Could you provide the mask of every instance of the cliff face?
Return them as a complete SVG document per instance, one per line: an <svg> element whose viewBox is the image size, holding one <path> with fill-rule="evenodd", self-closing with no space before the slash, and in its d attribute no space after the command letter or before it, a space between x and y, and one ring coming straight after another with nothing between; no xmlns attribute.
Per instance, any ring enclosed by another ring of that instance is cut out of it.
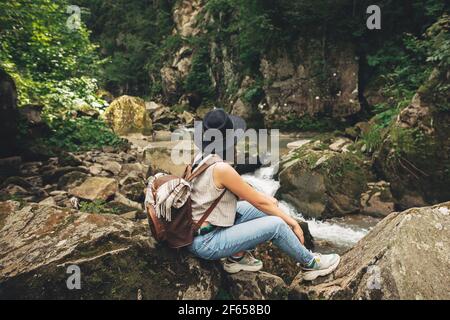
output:
<svg viewBox="0 0 450 320"><path fill-rule="evenodd" d="M255 124L263 118L267 126L283 121L304 116L324 116L339 119L356 114L361 109L358 99L358 58L351 43L338 42L332 39L299 39L289 49L270 47L258 60L259 70L251 72L244 70L238 59L236 47L236 35L229 36L228 42L216 36L212 36L211 25L217 27L216 33L227 26L226 22L217 21L209 12L203 0L177 2L173 10L173 20L175 24L173 34L188 40L175 50L161 70L164 98L169 103L196 108L205 103L206 98L205 93L186 86L186 82L193 79L206 85L212 97L210 105L218 104L247 119L251 124ZM204 70L198 70L196 61L202 60ZM191 45L201 39L201 45Z"/></svg>
<svg viewBox="0 0 450 320"><path fill-rule="evenodd" d="M261 70L266 84L264 88L267 102L263 109L267 121L278 120L286 120L293 116L300 117L306 115L314 116L319 114L336 118L349 116L360 111L360 105L358 99L358 59L351 45L340 43L326 43L314 40L309 42L299 40L294 47L294 52L290 54L284 50L278 53L275 59L264 58L261 62Z"/></svg>

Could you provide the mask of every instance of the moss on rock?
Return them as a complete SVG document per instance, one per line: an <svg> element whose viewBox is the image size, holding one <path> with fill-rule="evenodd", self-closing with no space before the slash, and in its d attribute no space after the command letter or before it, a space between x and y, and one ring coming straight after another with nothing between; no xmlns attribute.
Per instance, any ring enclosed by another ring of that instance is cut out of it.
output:
<svg viewBox="0 0 450 320"><path fill-rule="evenodd" d="M141 133L150 135L152 131L152 121L146 110L145 104L144 100L136 97L126 96L121 96L112 102L103 115L106 121L113 129L117 134L122 135L130 133Z"/></svg>
<svg viewBox="0 0 450 320"><path fill-rule="evenodd" d="M442 107L442 96L432 93L438 83L449 83L449 74L435 70L428 81L421 87L409 106L402 110L394 124L390 128L389 133L375 157L375 165L378 172L382 177L391 182L391 188L400 208L404 209L414 206L418 203L436 203L450 199L450 158L450 112Z"/></svg>
<svg viewBox="0 0 450 320"><path fill-rule="evenodd" d="M320 218L325 218L357 212L359 208L358 200L361 193L365 191L367 184L372 178L369 168L360 155L347 152L336 152L324 148L327 144L322 141L318 140L301 147L290 154L281 164L279 176L281 187L277 193L281 198L293 204L305 217Z"/></svg>

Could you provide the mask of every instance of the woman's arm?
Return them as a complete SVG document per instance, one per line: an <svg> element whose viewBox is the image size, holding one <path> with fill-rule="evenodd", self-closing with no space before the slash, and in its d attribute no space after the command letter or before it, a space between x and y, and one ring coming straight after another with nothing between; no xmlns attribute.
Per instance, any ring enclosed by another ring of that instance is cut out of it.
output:
<svg viewBox="0 0 450 320"><path fill-rule="evenodd" d="M224 162L216 164L213 174L214 182L218 188L225 188L231 191L239 198L247 201L258 209L269 215L277 216L283 219L292 229L302 243L304 243L304 238L302 230L297 221L285 213L278 207L276 199L259 192L245 182L235 169L228 164Z"/></svg>

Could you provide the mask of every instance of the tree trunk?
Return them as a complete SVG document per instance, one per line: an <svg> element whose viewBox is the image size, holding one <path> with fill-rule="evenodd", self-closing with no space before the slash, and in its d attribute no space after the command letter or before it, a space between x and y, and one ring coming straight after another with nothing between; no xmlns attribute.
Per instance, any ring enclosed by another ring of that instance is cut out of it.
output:
<svg viewBox="0 0 450 320"><path fill-rule="evenodd" d="M17 131L17 121L18 117L17 106L17 90L13 78L8 73L1 69L0 70L0 157L6 157L16 153L17 145L16 141Z"/></svg>

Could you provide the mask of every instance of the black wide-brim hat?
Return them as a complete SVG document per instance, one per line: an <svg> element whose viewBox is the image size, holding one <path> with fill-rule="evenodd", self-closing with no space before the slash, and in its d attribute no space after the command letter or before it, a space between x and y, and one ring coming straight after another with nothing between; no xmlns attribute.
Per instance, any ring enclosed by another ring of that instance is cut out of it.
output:
<svg viewBox="0 0 450 320"><path fill-rule="evenodd" d="M206 114L202 122L196 122L194 138L195 145L203 151L208 145L215 141L210 139L210 138L204 134L209 130L213 130L213 136L216 130L220 131L222 138L222 147L214 149L217 152L221 152L235 145L245 134L245 131L247 127L244 119L238 116L228 114L227 112L220 108L216 108ZM233 135L227 134L233 130Z"/></svg>

